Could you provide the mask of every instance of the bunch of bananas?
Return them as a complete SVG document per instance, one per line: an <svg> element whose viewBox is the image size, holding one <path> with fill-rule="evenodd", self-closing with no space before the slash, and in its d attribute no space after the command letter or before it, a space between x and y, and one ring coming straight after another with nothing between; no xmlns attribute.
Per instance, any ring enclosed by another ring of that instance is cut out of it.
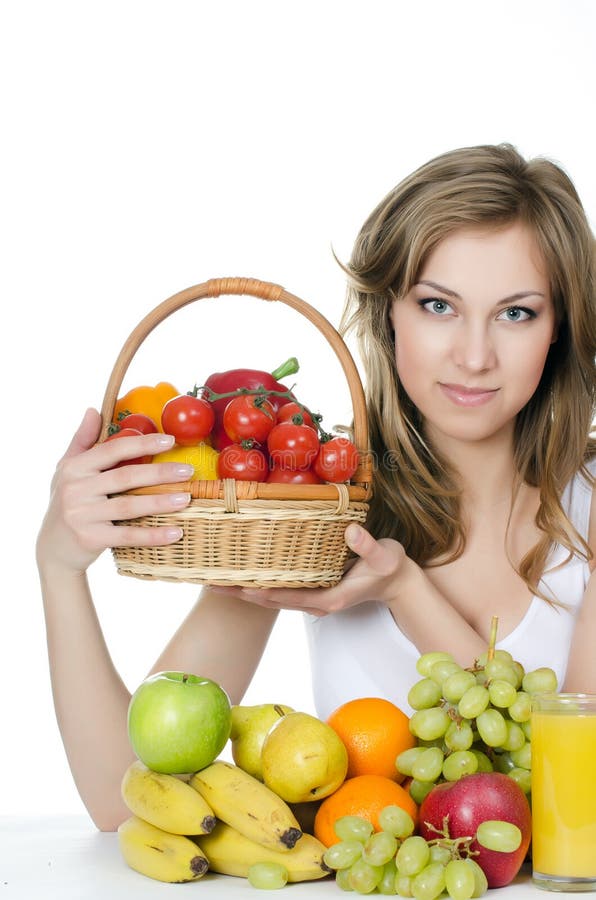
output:
<svg viewBox="0 0 596 900"><path fill-rule="evenodd" d="M326 847L311 835L303 833L290 807L270 789L238 766L219 760L193 775L189 781L170 775L153 772L137 760L127 770L122 781L122 796L132 815L118 829L120 849L127 864L140 873L164 882L185 882L197 880L209 870L224 874L247 877L250 867L257 863L278 862L286 868L289 882L315 880L327 875L329 870L322 860Z"/></svg>

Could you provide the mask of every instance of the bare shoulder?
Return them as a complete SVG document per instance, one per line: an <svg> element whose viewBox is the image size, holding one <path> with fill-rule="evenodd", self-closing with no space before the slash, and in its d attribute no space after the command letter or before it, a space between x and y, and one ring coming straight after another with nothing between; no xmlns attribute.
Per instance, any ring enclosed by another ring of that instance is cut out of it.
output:
<svg viewBox="0 0 596 900"><path fill-rule="evenodd" d="M590 570L593 572L596 568L596 481L592 488L592 497L590 513L590 519L588 535L588 544L592 551L593 556L590 562Z"/></svg>

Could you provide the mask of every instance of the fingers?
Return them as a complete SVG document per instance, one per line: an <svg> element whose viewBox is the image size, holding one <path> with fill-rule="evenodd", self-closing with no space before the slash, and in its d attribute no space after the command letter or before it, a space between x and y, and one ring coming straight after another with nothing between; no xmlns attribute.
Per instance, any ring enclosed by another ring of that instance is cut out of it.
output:
<svg viewBox="0 0 596 900"><path fill-rule="evenodd" d="M98 439L101 428L101 417L99 413L96 409L90 408L86 410L83 418L64 455L65 459L79 454L93 446Z"/></svg>
<svg viewBox="0 0 596 900"><path fill-rule="evenodd" d="M361 559L365 561L373 572L381 576L389 576L395 572L400 562L400 550L403 554L402 546L393 541L376 541L363 527L353 523L347 527L345 534L346 543Z"/></svg>

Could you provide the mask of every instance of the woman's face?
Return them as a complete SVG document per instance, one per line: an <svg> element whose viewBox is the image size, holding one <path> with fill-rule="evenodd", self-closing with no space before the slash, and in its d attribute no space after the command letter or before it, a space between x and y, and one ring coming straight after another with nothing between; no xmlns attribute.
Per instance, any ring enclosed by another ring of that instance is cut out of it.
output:
<svg viewBox="0 0 596 900"><path fill-rule="evenodd" d="M531 230L520 221L498 229L462 229L445 238L430 255L416 283L405 297L394 302L390 315L395 333L395 349L397 368L402 385L424 419L426 432L440 448L442 440L483 441L505 431L511 434L516 416L534 394L541 377L549 348L556 336L555 313L545 263Z"/></svg>

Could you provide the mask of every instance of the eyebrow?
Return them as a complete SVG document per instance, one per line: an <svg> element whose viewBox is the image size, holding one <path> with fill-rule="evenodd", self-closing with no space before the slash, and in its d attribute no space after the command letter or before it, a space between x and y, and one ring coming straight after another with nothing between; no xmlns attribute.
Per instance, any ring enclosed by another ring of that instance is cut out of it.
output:
<svg viewBox="0 0 596 900"><path fill-rule="evenodd" d="M544 297L544 294L538 291L531 290L529 291L525 291L517 292L499 301L498 304L507 304L528 298L532 296ZM458 293L433 281L427 280L421 280L416 284L427 286L456 299L462 299Z"/></svg>

